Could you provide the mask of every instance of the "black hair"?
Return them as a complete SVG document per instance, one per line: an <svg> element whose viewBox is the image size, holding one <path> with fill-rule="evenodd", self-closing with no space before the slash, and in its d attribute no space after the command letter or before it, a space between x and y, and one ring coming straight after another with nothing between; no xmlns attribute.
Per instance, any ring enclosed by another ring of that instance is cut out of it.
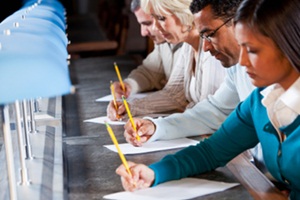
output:
<svg viewBox="0 0 300 200"><path fill-rule="evenodd" d="M238 7L242 1L243 0L193 0L190 5L190 9L193 14L197 13L207 6L211 6L213 13L213 14L215 18L220 18L224 21L226 21L228 19L233 18L235 14Z"/></svg>
<svg viewBox="0 0 300 200"><path fill-rule="evenodd" d="M251 28L258 30L260 33L273 40L274 42L282 52L289 60L296 69L300 72L300 13L300 0L244 0L238 9L235 16L234 21L235 24L239 22L247 25Z"/></svg>

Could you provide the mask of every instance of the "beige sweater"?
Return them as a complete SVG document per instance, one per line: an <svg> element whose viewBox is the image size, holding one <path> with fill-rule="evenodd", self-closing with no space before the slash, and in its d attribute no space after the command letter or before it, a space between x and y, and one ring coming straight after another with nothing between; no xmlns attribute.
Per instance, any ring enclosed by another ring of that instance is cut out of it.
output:
<svg viewBox="0 0 300 200"><path fill-rule="evenodd" d="M154 50L145 58L140 66L139 66L129 74L128 78L123 81L127 83L131 86L131 95L137 93L144 92L152 90L161 90L165 85L169 79L174 65L176 61L179 56L179 50L183 44L173 45L168 43L164 43L159 45L155 45Z"/></svg>
<svg viewBox="0 0 300 200"><path fill-rule="evenodd" d="M191 107L198 102L206 98L209 94L213 94L219 87L225 76L225 70L219 62L209 54L201 51L201 43L199 46L199 56L196 63L195 77L197 86L195 91L190 91L190 81L192 74L192 63L194 58L193 55L194 51L190 45L185 42L176 56L178 57L168 81L164 88L141 99L136 99L130 103L133 116L138 116L156 113L166 113L184 111L187 107ZM193 102L190 95L190 92L195 92L197 97L197 102Z"/></svg>

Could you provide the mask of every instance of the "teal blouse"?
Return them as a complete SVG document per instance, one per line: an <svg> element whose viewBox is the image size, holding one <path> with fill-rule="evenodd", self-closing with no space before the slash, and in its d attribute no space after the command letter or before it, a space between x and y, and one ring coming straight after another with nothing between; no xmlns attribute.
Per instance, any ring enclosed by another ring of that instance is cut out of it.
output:
<svg viewBox="0 0 300 200"><path fill-rule="evenodd" d="M263 97L260 92L264 88L258 88L252 92L252 94L233 111L218 130L209 138L201 142L197 145L188 147L180 151L173 155L169 155L165 157L160 161L149 166L155 173L155 181L153 186L167 181L195 175L212 170L218 167L223 166L237 155L246 150L253 147L259 142L261 142L265 162L268 169L275 179L281 182L291 189L290 199L300 199L300 116L297 117L293 123L285 127L281 127L280 131L287 136L283 142L280 142L279 136L268 117L266 108L262 105L261 101Z"/></svg>

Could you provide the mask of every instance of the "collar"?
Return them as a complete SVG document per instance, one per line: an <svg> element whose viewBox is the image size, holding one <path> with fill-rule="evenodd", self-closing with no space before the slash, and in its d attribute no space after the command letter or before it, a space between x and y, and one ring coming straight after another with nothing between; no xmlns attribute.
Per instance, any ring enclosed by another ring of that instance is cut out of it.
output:
<svg viewBox="0 0 300 200"><path fill-rule="evenodd" d="M300 115L300 103L299 105L300 99L300 76L286 91L278 84L274 84L269 86L263 90L261 92L264 98L263 98L262 102L265 106L272 102L270 102L271 100L275 98L280 100L287 106L299 115Z"/></svg>
<svg viewBox="0 0 300 200"><path fill-rule="evenodd" d="M180 48L181 46L182 48L183 43L181 42L182 43L174 44L168 43L172 51L173 52L174 52Z"/></svg>

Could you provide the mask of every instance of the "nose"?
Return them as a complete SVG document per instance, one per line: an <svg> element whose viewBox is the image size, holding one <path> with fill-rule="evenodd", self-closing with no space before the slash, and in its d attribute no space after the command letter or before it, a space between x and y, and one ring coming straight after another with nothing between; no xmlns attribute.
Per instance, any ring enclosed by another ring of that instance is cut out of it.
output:
<svg viewBox="0 0 300 200"><path fill-rule="evenodd" d="M145 26L141 25L141 34L144 38L145 37L149 35L149 31L148 30Z"/></svg>
<svg viewBox="0 0 300 200"><path fill-rule="evenodd" d="M159 22L158 22L156 18L154 18L152 26L152 29L156 31L161 31L162 29Z"/></svg>
<svg viewBox="0 0 300 200"><path fill-rule="evenodd" d="M206 39L202 39L203 43L203 47L202 47L205 52L210 51L211 51L212 47L212 46L211 42L207 41Z"/></svg>
<svg viewBox="0 0 300 200"><path fill-rule="evenodd" d="M158 24L154 19L151 27L151 30L154 32L159 32L158 25Z"/></svg>
<svg viewBox="0 0 300 200"><path fill-rule="evenodd" d="M246 47L241 46L240 48L239 63L241 66L249 67L250 65L250 63L246 48Z"/></svg>

